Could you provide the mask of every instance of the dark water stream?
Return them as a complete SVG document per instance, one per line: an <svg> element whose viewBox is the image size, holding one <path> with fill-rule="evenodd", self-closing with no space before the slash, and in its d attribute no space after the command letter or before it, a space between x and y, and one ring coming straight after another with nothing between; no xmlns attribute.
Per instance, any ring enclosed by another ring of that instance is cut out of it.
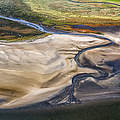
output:
<svg viewBox="0 0 120 120"><path fill-rule="evenodd" d="M71 0L69 0L70 2L79 3L95 3L106 4L111 5L120 6L120 5L115 3L109 2L83 2Z"/></svg>
<svg viewBox="0 0 120 120"><path fill-rule="evenodd" d="M59 34L72 35L83 36L87 36L97 38L104 40L108 41L107 42L106 44L101 45L97 45L83 49L79 51L78 52L75 56L74 59L78 66L81 67L87 67L85 66L80 64L79 59L80 55L85 52L89 50L90 50L103 47L109 46L114 44L114 42L110 39L103 36L92 34L85 34L75 33L77 34L73 33L64 32L62 31L63 32L53 31L52 30L50 31L48 30L44 27L40 25L23 20L10 17L7 17L0 15L0 18L12 21L17 22L24 25L31 27L42 32L53 34ZM74 89L77 85L79 82L80 81L85 79L89 77L91 77L95 79L96 80L103 80L108 78L108 73L107 73L102 69L98 67L94 66L94 70L95 69L99 72L99 76L97 76L97 77L92 74L85 73L83 74L79 74L75 76L73 76L72 81L72 85L65 88L64 94L66 94L66 96L69 96L67 102L65 104L77 103L81 103L81 101L76 98L75 99L74 93ZM49 104L46 103L42 105L46 106ZM111 4L116 5L118 4L114 4L113 3ZM98 2L101 3L103 2ZM120 6L119 4L118 6ZM87 27L89 27L88 25Z"/></svg>

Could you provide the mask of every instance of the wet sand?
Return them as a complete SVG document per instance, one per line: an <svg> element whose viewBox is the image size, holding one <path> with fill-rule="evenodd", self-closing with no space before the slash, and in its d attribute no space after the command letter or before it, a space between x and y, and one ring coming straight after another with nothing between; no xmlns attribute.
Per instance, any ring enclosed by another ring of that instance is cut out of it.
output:
<svg viewBox="0 0 120 120"><path fill-rule="evenodd" d="M5 43L1 43L0 48L0 77L1 75L0 82L1 82L0 87L1 99L5 98L7 100L1 103L0 108L14 108L35 103L41 102L45 100L48 100L60 92L64 88L72 84L72 76L82 73L91 73L98 74L98 71L92 68L87 67L85 68L79 68L74 60L74 57L80 49L86 48L92 46L99 45L108 43L107 41L92 37L85 37L70 35L58 35L54 34L47 37L31 42ZM84 62L84 58L82 56L86 57L96 65L100 65L100 61L103 59L102 56L106 56L104 61L101 66L108 71L112 71L110 67L105 65L105 61L120 59L119 56L119 47L113 46L109 47L97 48L98 49L88 51L82 54L82 55L79 59ZM103 81L99 81L93 80L89 78L90 81L92 81L101 86L111 88L118 87L119 81L119 75L116 76L107 80ZM78 98L80 98L80 92L77 93Z"/></svg>

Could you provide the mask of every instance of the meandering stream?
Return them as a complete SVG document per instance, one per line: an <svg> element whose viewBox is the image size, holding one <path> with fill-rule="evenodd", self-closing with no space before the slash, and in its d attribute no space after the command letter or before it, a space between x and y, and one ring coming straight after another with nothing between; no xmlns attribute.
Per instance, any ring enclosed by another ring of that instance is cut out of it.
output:
<svg viewBox="0 0 120 120"><path fill-rule="evenodd" d="M87 67L83 65L82 66L79 60L80 55L87 51L98 48L109 46L115 44L113 43L115 42L110 39L103 36L92 34L87 34L73 33L65 32L61 31L63 32L52 31L52 30L50 31L46 29L42 26L38 25L34 23L33 23L23 20L10 17L7 17L0 15L0 18L12 21L17 22L24 25L31 27L42 32L53 34L59 34L72 35L83 36L87 36L97 38L108 41L106 44L98 45L97 45L83 49L79 51L78 52L74 57L74 59L76 63L79 67ZM88 77L92 77L97 80L103 80L109 77L110 77L104 70L96 66L94 66L94 70L95 68L99 73L101 75L97 76L97 77L91 74L83 73L85 74L78 74L74 76L73 75L72 81L72 85L68 87L64 90L68 91L67 90L69 91L65 93L68 95L69 95L69 97L67 103L81 103L81 101L76 99L74 95L74 89L78 84L79 81L87 78ZM100 2L98 3L102 3L104 2ZM115 5L116 5L118 4L113 4ZM73 0L69 0L71 1ZM112 4L114 3L110 3ZM118 6L120 6L119 4Z"/></svg>
<svg viewBox="0 0 120 120"><path fill-rule="evenodd" d="M93 3L106 4L111 5L120 6L119 4L108 2L83 2L77 1L69 0L70 2L79 3Z"/></svg>

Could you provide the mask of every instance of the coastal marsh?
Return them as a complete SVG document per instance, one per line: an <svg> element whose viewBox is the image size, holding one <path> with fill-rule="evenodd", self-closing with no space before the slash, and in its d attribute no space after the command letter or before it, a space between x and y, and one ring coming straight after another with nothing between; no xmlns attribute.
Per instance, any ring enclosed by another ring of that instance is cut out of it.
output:
<svg viewBox="0 0 120 120"><path fill-rule="evenodd" d="M78 3L80 2L84 2L83 0L72 0L74 1L68 0L20 0L2 0L0 3L0 13L5 16L17 18L26 20L37 24L41 24L45 26L50 28L54 26L54 28L61 30L84 32L84 31L90 33L90 32L95 33L100 33L99 31L95 32L96 31L85 30L81 30L69 29L69 25L80 25L78 24L93 26L105 26L120 25L120 6L115 5L111 4L95 3ZM16 32L16 36L15 33L13 36L13 31L8 33L9 32L6 33L8 27L9 29L11 22L6 20L5 20L3 24L2 20L3 22L2 18L0 21L2 25L7 27L0 28L2 31L1 35L0 40L7 40L11 41L28 40L31 36L31 39L34 39L36 35L37 36L41 35L44 37L43 33L37 31L32 28L27 28L24 32L22 29L22 33L17 33L19 32L14 29L14 33ZM95 0L89 0L85 2L109 2L110 1L103 0L99 1ZM17 29L21 29L21 25L17 23L13 23L15 27L17 25ZM112 2L116 4L120 3L119 2L113 0ZM68 25L68 27L64 27L64 25ZM27 29L27 33L25 32ZM7 22L8 24L5 23ZM28 33L29 30L29 35Z"/></svg>
<svg viewBox="0 0 120 120"><path fill-rule="evenodd" d="M40 104L43 109L44 105L53 107L59 105L69 105L78 103L80 104L93 101L115 98L119 98L120 76L120 57L119 53L120 49L120 7L119 2L115 1L95 0L87 0L85 3L84 0L21 0L2 0L0 3L0 84L0 98L6 100L0 103L0 109L6 109L23 108L32 105Z"/></svg>

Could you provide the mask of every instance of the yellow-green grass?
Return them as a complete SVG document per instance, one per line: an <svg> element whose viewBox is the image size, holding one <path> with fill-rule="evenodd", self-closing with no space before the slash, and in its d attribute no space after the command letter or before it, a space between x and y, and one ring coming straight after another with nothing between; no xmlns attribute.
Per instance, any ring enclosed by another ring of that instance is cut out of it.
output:
<svg viewBox="0 0 120 120"><path fill-rule="evenodd" d="M94 26L109 25L120 25L120 7L118 6L113 5L109 4L101 4L97 3L93 4L85 3L77 3L71 2L68 0L18 0L1 0L0 5L0 13L5 16L11 16L17 18L23 19L37 24L40 22L44 25L47 26L51 27L52 26L61 26L59 27L55 27L60 29L64 28L62 26L66 25L82 24ZM11 34L11 38L8 33L8 39L6 36L5 39L11 40L11 39L16 41L17 40L25 40L36 36L41 35L41 32L38 31L30 28L29 27L26 29L31 29L30 35L20 37L12 35ZM101 1L106 2L119 3L119 0L87 0L84 2L91 1L96 1L100 2ZM72 0L75 1L85 1L83 0ZM17 24L18 29L21 26ZM2 38L0 35L0 40L5 38ZM11 25L9 24L5 25L7 26ZM24 29L25 25L24 27L21 29ZM34 34L36 33L37 35ZM1 18L0 20L1 22Z"/></svg>
<svg viewBox="0 0 120 120"><path fill-rule="evenodd" d="M120 3L120 0L102 0L100 1L107 2L118 3ZM100 0L96 0L98 1Z"/></svg>
<svg viewBox="0 0 120 120"><path fill-rule="evenodd" d="M109 21L113 21L117 20L116 22L120 21L120 7L118 6L107 4L103 4L95 3L97 4L81 3L77 3L71 2L68 0L27 0L18 0L20 1L14 0L2 0L2 2L0 4L0 12L5 15L10 16L11 14L11 16L27 20L33 22L42 22L42 24L49 25L59 24L63 24L69 22L69 19L76 19L76 22L78 18L79 23L82 23L83 21L82 22L83 18L85 23L87 23L91 20L88 19L93 19L93 20L97 18L97 22L101 22L101 18L102 19L103 19L102 21L106 21L108 24L107 20L109 19ZM97 2L104 1L114 1L112 0L99 0L101 1L95 0L88 0L84 2L91 1L99 1ZM72 0L75 1L85 1L83 0ZM117 2L112 2L115 3ZM100 20L98 20L99 18ZM10 2L7 2L8 1Z"/></svg>
<svg viewBox="0 0 120 120"><path fill-rule="evenodd" d="M0 40L7 40L7 42L13 42L26 41L26 40L29 41L33 41L37 39L43 38L51 34L43 33L45 34L39 35L31 36L33 35L26 37L27 36L21 37L10 36L6 36L6 38L2 39L4 38L0 38Z"/></svg>
<svg viewBox="0 0 120 120"><path fill-rule="evenodd" d="M23 0L23 1L27 6L31 7L31 10L36 13L45 15L46 19L49 15L50 16L54 19L59 20L65 20L69 18L78 18L85 17L92 18L94 17L106 19L115 19L119 20L120 18L120 8L119 6L102 4L96 3L97 4L81 3L77 3L71 2L68 0L49 0ZM79 1L81 0L76 0Z"/></svg>
<svg viewBox="0 0 120 120"><path fill-rule="evenodd" d="M20 23L13 22L8 20L0 19L0 40L8 40L9 42L18 41L31 40L35 40L33 39L44 37L48 35L49 34L43 33L41 32L32 28L28 27L24 25L18 24Z"/></svg>

